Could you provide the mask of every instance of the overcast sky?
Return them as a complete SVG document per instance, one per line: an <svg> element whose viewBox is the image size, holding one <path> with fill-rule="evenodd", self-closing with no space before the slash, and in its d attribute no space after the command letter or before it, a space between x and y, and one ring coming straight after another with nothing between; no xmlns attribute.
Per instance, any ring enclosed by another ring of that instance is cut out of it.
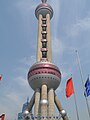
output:
<svg viewBox="0 0 90 120"><path fill-rule="evenodd" d="M29 86L28 82L27 81L27 74L29 69L36 61L37 36L38 24L38 22L35 16L35 10L36 6L40 3L40 0L0 0L0 74L3 74L3 79L0 83L0 114L5 113L6 115L5 120L12 120L17 119L17 114L21 111L23 103L26 101L27 97L31 98L31 97L34 92ZM74 98L73 94L70 98L66 99L65 92L66 82L71 75L72 74L73 81L76 97L76 99L78 110L80 120L90 120L87 109L85 98L83 94L84 93L80 73L78 66L77 61L75 50L78 50L79 55L81 64L84 81L84 84L87 78L90 73L90 0L48 0L48 2L52 7L54 11L54 15L51 21L51 33L53 57L53 63L54 63L60 68L62 75L62 80L60 85L56 92L61 102L63 107L67 112L70 119L71 120L77 120L76 116L76 112ZM90 107L90 97L88 97L89 109Z"/></svg>

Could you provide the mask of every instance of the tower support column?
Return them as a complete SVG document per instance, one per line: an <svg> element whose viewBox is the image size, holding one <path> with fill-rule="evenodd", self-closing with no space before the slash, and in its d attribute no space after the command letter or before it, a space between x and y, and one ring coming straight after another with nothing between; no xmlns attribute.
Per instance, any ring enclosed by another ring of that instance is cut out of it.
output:
<svg viewBox="0 0 90 120"><path fill-rule="evenodd" d="M37 116L39 116L40 112L40 89L37 89L35 93L35 101L34 110L34 114L35 118Z"/></svg>
<svg viewBox="0 0 90 120"><path fill-rule="evenodd" d="M51 37L50 30L50 15L48 14L46 15L47 23L47 29L48 27L47 32L47 42L48 40L47 45L48 51L47 56L49 61L52 62L52 54L51 43L51 39L50 35Z"/></svg>
<svg viewBox="0 0 90 120"><path fill-rule="evenodd" d="M48 103L49 101L48 108L48 116L54 117L53 116L55 115L54 108L54 92L53 88L49 90L48 93ZM53 117L52 119L54 119Z"/></svg>
<svg viewBox="0 0 90 120"><path fill-rule="evenodd" d="M63 119L64 120L69 120L67 115L61 104L61 103L58 98L58 96L56 94L54 95L55 103Z"/></svg>
<svg viewBox="0 0 90 120"><path fill-rule="evenodd" d="M40 48L42 48L41 40L42 38L42 33L41 35L42 27L42 15L40 13L38 20L38 38L37 51L37 61L39 62L42 56Z"/></svg>
<svg viewBox="0 0 90 120"><path fill-rule="evenodd" d="M35 93L34 93L29 103L24 112L23 111L24 120L26 120L29 114L30 113L31 113L33 105L34 105L35 101Z"/></svg>
<svg viewBox="0 0 90 120"><path fill-rule="evenodd" d="M41 92L41 103L40 101L41 107L41 117L44 117L45 120L46 120L47 112L47 102L48 104L47 99L47 86L46 85L42 85ZM43 119L44 118L42 118L42 119Z"/></svg>
<svg viewBox="0 0 90 120"><path fill-rule="evenodd" d="M34 93L28 105L26 110L29 112L31 112L33 106L35 102L35 93Z"/></svg>

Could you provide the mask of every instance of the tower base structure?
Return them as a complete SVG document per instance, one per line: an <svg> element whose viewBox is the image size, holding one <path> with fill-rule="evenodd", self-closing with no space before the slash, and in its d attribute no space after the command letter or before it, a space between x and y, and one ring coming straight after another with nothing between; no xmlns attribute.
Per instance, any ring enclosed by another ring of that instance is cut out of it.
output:
<svg viewBox="0 0 90 120"><path fill-rule="evenodd" d="M34 93L30 101L29 105L28 105L26 110L25 110L23 114L24 118L24 120L30 120L28 119L35 120L52 120L50 119L54 120L58 120L56 119L61 120L61 119L64 120L69 120L67 114L63 108L60 101L59 101L58 97L55 92L53 88L49 89L48 91L47 86L48 85L42 85L41 89L37 89ZM55 108L54 104L55 104L58 110L58 115L59 116L55 115ZM32 109L33 107L34 109L34 113L31 113Z"/></svg>

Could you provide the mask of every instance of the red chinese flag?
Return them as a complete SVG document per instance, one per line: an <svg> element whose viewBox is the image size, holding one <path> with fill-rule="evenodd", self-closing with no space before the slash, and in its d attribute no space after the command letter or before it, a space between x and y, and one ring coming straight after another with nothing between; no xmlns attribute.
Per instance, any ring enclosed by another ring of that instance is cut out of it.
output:
<svg viewBox="0 0 90 120"><path fill-rule="evenodd" d="M66 97L70 97L73 93L74 95L74 89L73 84L72 77L67 81L66 86Z"/></svg>
<svg viewBox="0 0 90 120"><path fill-rule="evenodd" d="M2 80L2 75L0 75L0 80Z"/></svg>
<svg viewBox="0 0 90 120"><path fill-rule="evenodd" d="M0 116L1 120L4 120L5 116L5 114L3 114Z"/></svg>

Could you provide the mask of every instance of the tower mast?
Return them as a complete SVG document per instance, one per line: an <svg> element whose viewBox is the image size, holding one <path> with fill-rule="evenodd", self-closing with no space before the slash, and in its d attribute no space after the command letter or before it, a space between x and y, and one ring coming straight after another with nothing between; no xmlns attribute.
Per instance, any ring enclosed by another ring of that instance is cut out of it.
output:
<svg viewBox="0 0 90 120"><path fill-rule="evenodd" d="M38 20L38 39L37 54L37 59L38 63L40 61L47 61L52 62L52 53L51 44L51 40L50 35L51 37L50 32L50 19L52 18L53 14L53 10L51 6L47 4L46 3L47 0L42 0L42 4L38 5L35 11L35 14Z"/></svg>
<svg viewBox="0 0 90 120"><path fill-rule="evenodd" d="M50 118L55 119L55 115L54 104L55 103L59 111L59 113L63 119L64 120L68 120L68 119L67 115L65 111L62 107L61 103L58 99L57 95L56 95L55 91L58 87L61 81L61 73L58 67L52 63L52 51L51 46L50 23L51 18L52 20L53 14L53 10L51 6L47 3L46 4L47 0L40 0L43 2L37 6L35 12L36 17L38 20L38 36L37 53L37 59L35 64L31 66L31 67L28 73L28 81L31 88L35 91L26 110L24 112L24 118L27 119L29 112L30 114L34 105L34 119L41 119L49 120Z"/></svg>

